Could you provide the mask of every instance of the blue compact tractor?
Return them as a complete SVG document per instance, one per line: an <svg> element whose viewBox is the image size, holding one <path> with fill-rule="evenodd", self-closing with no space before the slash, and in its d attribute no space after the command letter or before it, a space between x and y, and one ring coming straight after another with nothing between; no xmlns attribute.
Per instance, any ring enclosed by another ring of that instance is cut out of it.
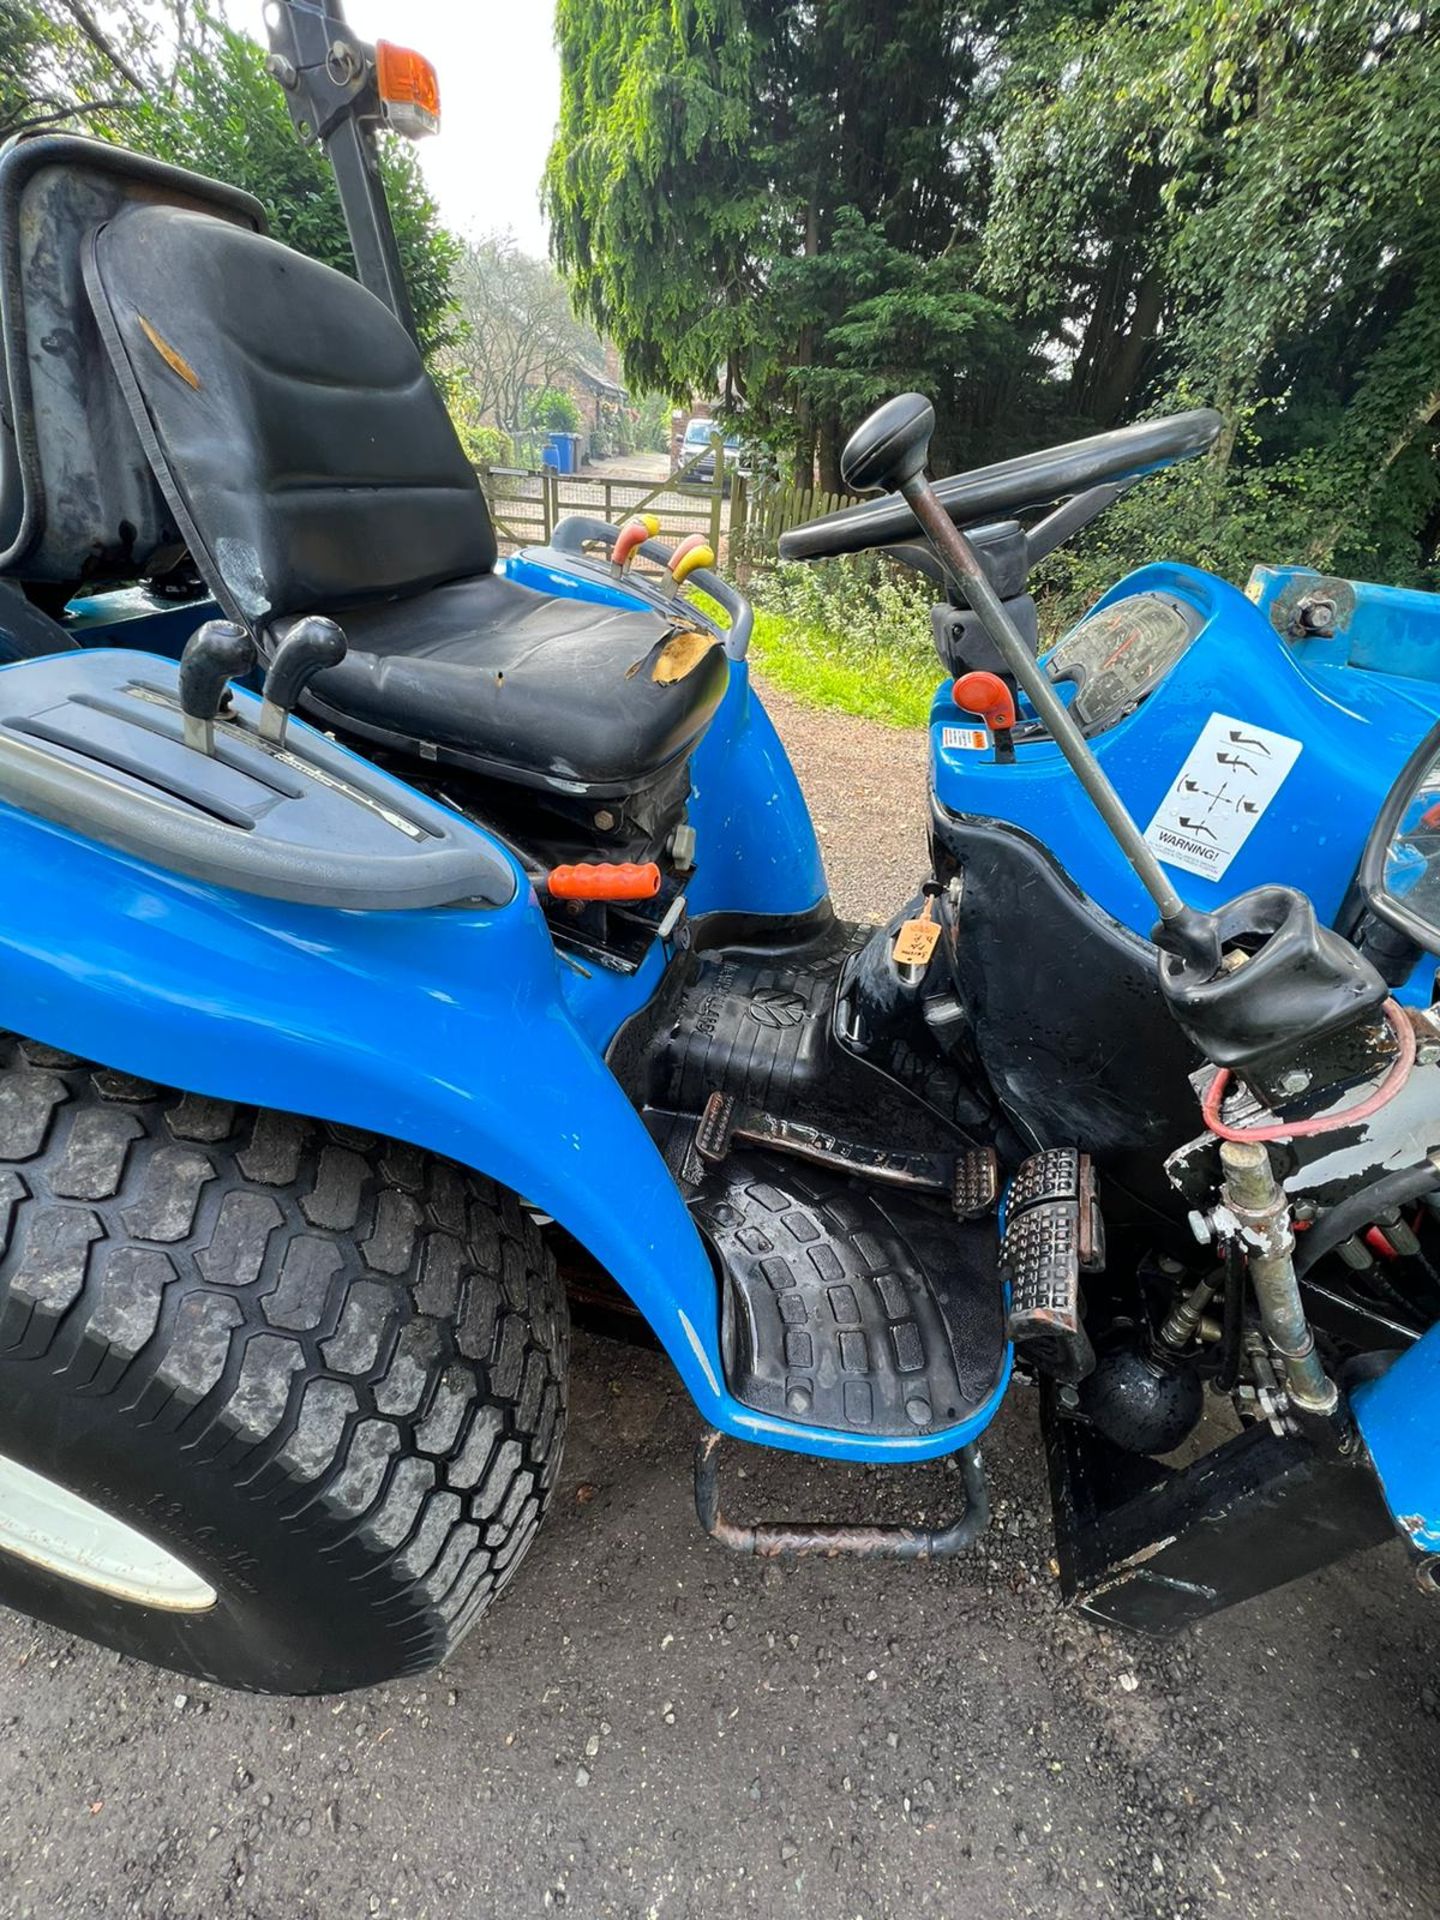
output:
<svg viewBox="0 0 1440 1920"><path fill-rule="evenodd" d="M1424 1583L1440 1568L1440 1016L1440 657L1434 601L1293 571L1260 571L1248 596L1192 568L1156 563L1118 585L1055 648L1039 653L1029 569L1151 471L1207 452L1218 417L1187 412L932 483L927 403L901 395L857 429L844 458L856 505L784 536L792 559L884 548L933 576L942 682L933 711L929 862L883 927L836 918L804 798L747 672L751 608L705 553L669 550L646 525L567 520L547 547L501 561L486 501L418 353L372 153L376 127L427 121L427 87L396 91L326 0L273 6L276 77L337 165L360 282L278 245L246 194L94 140L51 134L17 140L0 158L0 1601L129 1653L236 1686L294 1692L362 1686L439 1661L512 1578L553 1497L566 1426L568 1277L604 1278L648 1324L696 1405L698 1516L725 1549L923 1559L964 1552L987 1526L984 1436L1017 1374L1036 1386L1047 1439L1063 1597L1100 1621L1166 1632L1399 1532ZM734 1518L719 1493L724 1439L858 1464L953 1460L956 1515L928 1526Z"/></svg>

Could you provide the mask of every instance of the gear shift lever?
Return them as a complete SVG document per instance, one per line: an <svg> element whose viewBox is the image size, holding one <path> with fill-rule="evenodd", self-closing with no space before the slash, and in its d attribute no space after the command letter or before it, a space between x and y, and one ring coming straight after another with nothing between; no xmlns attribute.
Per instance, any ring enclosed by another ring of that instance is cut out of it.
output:
<svg viewBox="0 0 1440 1920"><path fill-rule="evenodd" d="M874 412L849 439L841 457L842 477L855 492L887 488L901 492L945 571L962 591L1011 673L1024 690L1158 909L1168 946L1197 962L1218 966L1220 941L1208 917L1184 905L1075 723L994 590L971 543L945 510L924 472L935 421L933 406L920 394L899 395Z"/></svg>
<svg viewBox="0 0 1440 1920"><path fill-rule="evenodd" d="M186 746L208 755L214 754L214 722L224 700L231 680L253 671L257 657L254 642L246 630L235 623L218 619L205 622L190 638L183 651L179 672L179 697Z"/></svg>
<svg viewBox="0 0 1440 1920"><path fill-rule="evenodd" d="M318 674L341 663L349 649L345 635L337 623L322 616L308 616L296 621L276 648L265 677L259 727L262 738L277 746L284 746L288 719L307 685Z"/></svg>

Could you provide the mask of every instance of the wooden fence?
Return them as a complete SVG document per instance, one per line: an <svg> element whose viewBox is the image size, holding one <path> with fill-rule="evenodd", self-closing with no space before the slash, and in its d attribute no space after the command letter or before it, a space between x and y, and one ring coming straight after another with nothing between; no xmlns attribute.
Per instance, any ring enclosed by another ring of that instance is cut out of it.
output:
<svg viewBox="0 0 1440 1920"><path fill-rule="evenodd" d="M766 479L738 480L732 504L730 530L732 549L749 564L762 565L774 560L776 543L782 533L809 520L855 503L853 496Z"/></svg>
<svg viewBox="0 0 1440 1920"><path fill-rule="evenodd" d="M701 532L718 555L728 543L731 501L723 446L716 447L714 475L699 481L691 477L695 468L710 455L710 449L701 449L678 470L657 483L641 478L561 474L552 469L491 468L480 473L501 542L515 546L547 543L559 519L578 513L616 525L637 513L647 511L659 518L662 536L676 539Z"/></svg>
<svg viewBox="0 0 1440 1920"><path fill-rule="evenodd" d="M702 532L721 560L732 564L744 576L753 567L773 563L778 537L789 528L854 503L852 496L736 472L727 479L724 448L719 446L713 478L697 482L686 478L710 451L703 448L679 470L658 483L605 476L561 475L550 469L493 468L481 474L501 544L515 547L546 544L559 520L570 514L582 514L617 525L635 513L650 511L660 519L662 536L676 539Z"/></svg>

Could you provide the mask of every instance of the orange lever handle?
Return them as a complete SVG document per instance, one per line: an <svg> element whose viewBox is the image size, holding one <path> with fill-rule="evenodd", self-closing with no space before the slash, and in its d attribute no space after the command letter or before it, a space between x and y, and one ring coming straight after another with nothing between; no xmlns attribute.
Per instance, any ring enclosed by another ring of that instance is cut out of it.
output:
<svg viewBox="0 0 1440 1920"><path fill-rule="evenodd" d="M1014 698L1006 683L998 676L988 671L971 671L958 678L953 685L952 697L956 705L966 711L978 714L993 731L1004 732L1013 728L1017 718Z"/></svg>
<svg viewBox="0 0 1440 1920"><path fill-rule="evenodd" d="M658 865L651 863L584 863L557 867L549 872L547 884L550 895L558 899L593 901L640 901L652 898L659 892L661 877Z"/></svg>
<svg viewBox="0 0 1440 1920"><path fill-rule="evenodd" d="M611 555L612 563L619 569L624 569L637 549L648 539L659 533L659 523L654 516L637 516L630 517L622 527L614 543Z"/></svg>

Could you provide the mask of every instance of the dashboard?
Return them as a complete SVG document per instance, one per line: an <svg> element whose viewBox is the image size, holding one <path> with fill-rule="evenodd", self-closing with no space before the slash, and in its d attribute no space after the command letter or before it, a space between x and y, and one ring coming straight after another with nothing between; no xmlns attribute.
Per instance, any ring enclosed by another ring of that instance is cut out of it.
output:
<svg viewBox="0 0 1440 1920"><path fill-rule="evenodd" d="M1069 704L1072 717L1086 735L1101 733L1118 722L1152 692L1181 659L1205 625L1205 615L1182 599L1150 590L1120 599L1086 616L1059 641L1042 662L1051 682L1075 688Z"/></svg>

